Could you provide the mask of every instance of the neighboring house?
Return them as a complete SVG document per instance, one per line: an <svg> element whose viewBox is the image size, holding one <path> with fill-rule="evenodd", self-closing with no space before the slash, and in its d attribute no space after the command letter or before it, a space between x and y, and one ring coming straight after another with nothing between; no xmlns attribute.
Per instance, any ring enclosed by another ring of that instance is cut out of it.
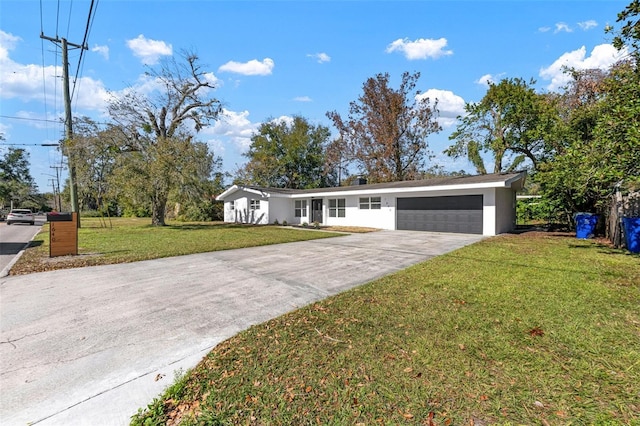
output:
<svg viewBox="0 0 640 426"><path fill-rule="evenodd" d="M317 223L328 226L350 226L371 227L392 230L412 230L493 235L514 230L516 221L516 192L523 188L526 172L494 174L372 184L359 184L350 186L302 190L234 185L218 196L217 200L224 201L224 221L231 222L259 224L280 223L285 221L289 224Z"/></svg>

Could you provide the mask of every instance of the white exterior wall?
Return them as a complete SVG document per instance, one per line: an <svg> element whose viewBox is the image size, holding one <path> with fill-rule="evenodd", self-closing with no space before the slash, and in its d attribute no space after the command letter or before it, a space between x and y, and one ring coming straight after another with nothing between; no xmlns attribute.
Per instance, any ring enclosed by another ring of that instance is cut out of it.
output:
<svg viewBox="0 0 640 426"><path fill-rule="evenodd" d="M269 200L269 223L273 223L277 220L281 224L285 221L289 224L294 224L294 200L286 198L270 197Z"/></svg>
<svg viewBox="0 0 640 426"><path fill-rule="evenodd" d="M368 227L393 230L395 227L395 197L390 195L376 194L343 196L337 195L323 198L323 211L324 224L330 226L351 226ZM338 217L329 217L329 199L339 199L343 197L346 201L346 210L344 218ZM359 209L359 198L371 196L381 196L381 209Z"/></svg>
<svg viewBox="0 0 640 426"><path fill-rule="evenodd" d="M483 187L451 188L436 189L432 187L420 191L415 188L374 189L367 191L357 187L345 188L343 192L316 192L309 194L283 194L275 192L268 194L248 189L241 189L226 196L224 215L226 223L239 221L263 224L273 223L276 219L279 223L285 222L292 224L312 223L312 200L316 198L323 199L323 225L332 226L358 226L393 230L397 229L396 216L397 198L483 195L483 235L489 236L511 231L515 226L515 193L518 188L507 188L488 185ZM329 217L329 203L330 199L345 199L345 217ZM359 198L372 197L381 197L381 209L359 209ZM306 216L295 218L295 200L305 200L307 204ZM261 199L260 210L251 213L249 209L251 199ZM235 202L235 210L231 211L230 202ZM247 211L250 216L247 221Z"/></svg>
<svg viewBox="0 0 640 426"><path fill-rule="evenodd" d="M267 224L269 220L269 199L253 193L241 191L226 199L224 205L224 218L225 222L253 223L254 224ZM260 200L260 209L252 211L250 209L250 200L254 200L256 199ZM235 208L231 210L231 203L234 203Z"/></svg>
<svg viewBox="0 0 640 426"><path fill-rule="evenodd" d="M495 188L490 188L483 191L483 235L487 236L491 236L496 235L496 205Z"/></svg>

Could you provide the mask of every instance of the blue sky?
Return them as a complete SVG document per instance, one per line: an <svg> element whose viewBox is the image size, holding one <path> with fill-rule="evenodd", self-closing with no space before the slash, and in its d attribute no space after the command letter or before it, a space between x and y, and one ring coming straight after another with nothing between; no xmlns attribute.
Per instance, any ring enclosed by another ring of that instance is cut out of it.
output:
<svg viewBox="0 0 640 426"><path fill-rule="evenodd" d="M621 55L611 45L612 36L604 32L605 25L615 25L616 16L630 1L590 1L258 1L96 0L95 10L72 102L74 116L87 116L106 123L105 106L109 97L131 87L146 93L154 86L144 77L145 65L154 66L163 57L188 49L196 52L218 87L214 95L224 103L224 114L217 123L199 134L199 140L209 143L215 155L223 157L223 170L233 172L241 165L252 134L265 120L300 115L334 130L325 113L334 110L346 117L350 101L356 100L366 79L387 72L396 88L403 71L421 72L418 90L438 101L443 131L428 138L429 146L436 156L432 162L451 170L475 170L464 160L453 160L442 154L465 102L478 102L486 92L488 82L510 77L534 78L539 91L558 91L567 81L561 70L563 65L579 68L606 68ZM9 144L29 150L33 176L41 191L50 191L51 167L61 164L57 150L39 144L56 142L63 136L64 126L56 122L63 114L60 49L39 35L64 37L74 44L83 42L91 1L1 0L0 5L0 131L7 139L0 143L0 154ZM79 55L78 49L70 51L70 73L77 74Z"/></svg>

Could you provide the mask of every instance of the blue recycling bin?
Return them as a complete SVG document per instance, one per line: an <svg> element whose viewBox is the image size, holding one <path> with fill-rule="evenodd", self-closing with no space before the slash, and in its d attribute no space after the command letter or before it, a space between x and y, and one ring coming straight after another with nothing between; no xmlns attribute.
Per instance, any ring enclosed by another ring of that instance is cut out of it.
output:
<svg viewBox="0 0 640 426"><path fill-rule="evenodd" d="M628 250L633 253L640 253L640 217L630 218L626 217L622 219L623 221L623 227L625 238L626 245Z"/></svg>
<svg viewBox="0 0 640 426"><path fill-rule="evenodd" d="M587 239L593 237L596 225L598 219L598 215L587 213L578 213L575 218L576 222L576 235L578 239Z"/></svg>

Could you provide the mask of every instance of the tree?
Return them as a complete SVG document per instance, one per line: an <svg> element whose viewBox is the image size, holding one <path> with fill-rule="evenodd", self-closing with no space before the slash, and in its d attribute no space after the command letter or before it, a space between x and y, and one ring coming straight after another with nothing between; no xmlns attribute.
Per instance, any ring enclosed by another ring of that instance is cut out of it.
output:
<svg viewBox="0 0 640 426"><path fill-rule="evenodd" d="M313 126L304 117L294 116L292 120L270 120L260 125L259 129L251 138L252 143L248 151L245 155L249 160L245 167L236 175L236 182L270 187L302 189L328 186L331 182L324 170L325 158L325 146L330 136L330 132L327 127L320 125Z"/></svg>
<svg viewBox="0 0 640 426"><path fill-rule="evenodd" d="M432 107L428 98L421 96L420 91L414 91L421 73L403 72L399 89L390 88L389 73L379 74L363 83L363 95L351 103L346 121L335 111L326 113L341 134L333 148L341 152L337 155L332 153L332 158L340 158L355 163L360 172L366 174L370 182L402 181L416 178L424 164L425 158L429 156L427 140L428 135L442 130L436 120L437 113L436 102Z"/></svg>
<svg viewBox="0 0 640 426"><path fill-rule="evenodd" d="M628 47L631 51L632 56L635 58L636 66L639 62L640 56L640 19L637 18L640 14L640 0L633 0L622 12L618 13L617 19L617 23L624 22L624 24L616 34L613 40L613 45L619 50ZM612 32L615 30L610 25L604 30L607 32Z"/></svg>
<svg viewBox="0 0 640 426"><path fill-rule="evenodd" d="M620 182L640 186L640 105L637 100L640 99L640 75L636 72L632 63L623 62L613 66L599 81L590 83L592 93L563 114L566 118L567 143L554 157L540 165L540 172L536 178L541 185L546 198L555 201L557 206L565 211L567 215L582 211L606 214L611 195L616 185ZM569 88L580 87L579 80ZM574 73L574 79L579 78L580 73ZM575 96L569 92L568 97Z"/></svg>
<svg viewBox="0 0 640 426"><path fill-rule="evenodd" d="M78 197L81 207L86 209L97 210L104 207L105 197L109 190L109 180L113 172L119 153L119 148L122 132L111 124L102 129L95 121L87 117L74 118L74 136L72 140L66 142L67 150L69 156L76 166L76 181L78 188Z"/></svg>
<svg viewBox="0 0 640 426"><path fill-rule="evenodd" d="M530 160L534 169L539 161L546 155L548 143L553 140L559 124L555 102L555 97L537 94L531 86L535 81L529 83L519 78L503 80L497 84L490 84L486 94L479 103L466 103L465 108L466 115L462 118L456 130L449 138L456 142L444 152L455 158L466 156L480 174L487 173L481 153L489 153L493 156L494 164L493 172L498 173L515 170L523 165L526 159Z"/></svg>
<svg viewBox="0 0 640 426"><path fill-rule="evenodd" d="M192 179L187 175L187 171L197 170L200 179L203 171L211 171L211 159L207 150L197 143L192 143L193 133L197 132L218 118L221 111L221 103L209 95L216 87L211 74L202 70L196 54L183 51L181 63L174 57L162 62L159 69L149 69L147 74L162 90L155 98L133 91L120 98L113 99L108 108L109 113L122 132L123 137L118 148L121 152L128 152L131 163L125 173L138 173L142 179L129 175L139 185L133 189L148 195L151 209L153 225L164 225L167 202L170 192ZM194 156L202 156L193 164L184 162L194 160ZM132 199L138 194L130 194Z"/></svg>
<svg viewBox="0 0 640 426"><path fill-rule="evenodd" d="M23 149L18 149L9 147L2 158L0 156L0 206L13 201L22 206L31 199L32 199L36 192L36 187L29 170L29 154Z"/></svg>

